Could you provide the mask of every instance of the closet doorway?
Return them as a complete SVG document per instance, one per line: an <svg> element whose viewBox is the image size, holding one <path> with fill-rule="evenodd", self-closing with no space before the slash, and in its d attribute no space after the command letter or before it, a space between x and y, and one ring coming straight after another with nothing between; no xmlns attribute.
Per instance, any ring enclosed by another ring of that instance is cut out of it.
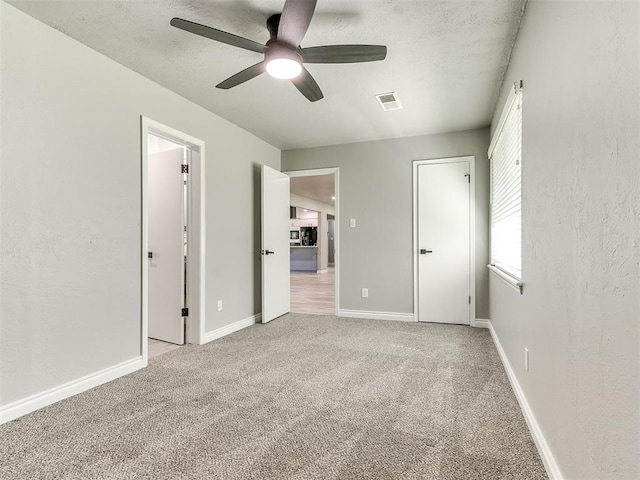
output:
<svg viewBox="0 0 640 480"><path fill-rule="evenodd" d="M475 221L473 207L475 203L475 156L414 161L414 304L415 320L427 322L473 325L475 320Z"/></svg>
<svg viewBox="0 0 640 480"><path fill-rule="evenodd" d="M202 317L203 308L201 290L203 286L201 263L203 258L202 191L202 161L204 146L203 142L147 119L143 118L142 138L143 154L143 197L142 274L143 284L142 347L143 357L147 359L166 352L186 343L202 343Z"/></svg>

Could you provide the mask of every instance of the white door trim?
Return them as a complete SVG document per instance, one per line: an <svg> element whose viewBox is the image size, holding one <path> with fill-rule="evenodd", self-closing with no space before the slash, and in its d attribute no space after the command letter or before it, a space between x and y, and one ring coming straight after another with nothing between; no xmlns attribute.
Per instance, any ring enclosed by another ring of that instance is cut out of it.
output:
<svg viewBox="0 0 640 480"><path fill-rule="evenodd" d="M419 257L418 232L418 169L419 165L469 162L469 171L471 176L470 187L469 224L470 230L470 249L469 256L470 266L469 270L470 274L469 287L471 299L471 303L469 311L469 325L475 327L476 325L476 304L475 281L476 274L475 261L475 248L476 244L475 221L475 205L476 201L475 192L475 156L465 156L461 157L455 157L413 161L413 264L414 310L414 320L419 322L419 283L418 279L419 275L418 266Z"/></svg>
<svg viewBox="0 0 640 480"><path fill-rule="evenodd" d="M191 180L188 184L188 238L196 240L197 248L190 248L188 256L188 278L187 282L189 305L189 317L187 317L187 335L185 339L187 343L200 344L204 343L205 313L205 248L206 243L205 214L205 142L173 128L141 115L141 275L141 351L144 364L148 363L148 263L147 259L148 245L148 139L148 134L157 135L199 151L199 155L193 156L190 160L190 174Z"/></svg>
<svg viewBox="0 0 640 480"><path fill-rule="evenodd" d="M340 236L339 219L339 167L332 167L328 168L310 169L304 170L288 171L282 172L292 177L301 177L334 174L334 184L335 204L334 202L335 217L338 221L334 222L334 270L335 274L334 295L334 315L338 317L339 305L339 283L340 255L339 240Z"/></svg>

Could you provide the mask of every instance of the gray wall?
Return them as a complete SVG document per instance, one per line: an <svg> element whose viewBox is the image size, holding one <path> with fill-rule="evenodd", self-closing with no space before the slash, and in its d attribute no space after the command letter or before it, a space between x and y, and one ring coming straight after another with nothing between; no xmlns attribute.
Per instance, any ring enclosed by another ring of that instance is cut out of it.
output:
<svg viewBox="0 0 640 480"><path fill-rule="evenodd" d="M487 153L489 138L488 128L468 131L286 151L282 151L282 167L285 171L339 166L339 201L340 245L335 248L340 248L340 309L398 313L413 313L413 230L412 161L417 160L472 155L476 156L476 280L477 318L488 318L488 275L486 266L488 262L488 166ZM369 299L361 298L361 287L369 288ZM357 228L349 228L350 218L356 218Z"/></svg>
<svg viewBox="0 0 640 480"><path fill-rule="evenodd" d="M266 163L279 170L280 151L224 120L148 80L11 7L0 2L2 46L1 148L0 365L0 402L1 406L140 356L141 234L140 118L141 114L206 141L207 287L207 332L260 312L259 254L256 245L259 234L259 184L256 179L257 164ZM224 299L224 310L217 313L214 300Z"/></svg>
<svg viewBox="0 0 640 480"><path fill-rule="evenodd" d="M512 367L565 479L640 479L639 332L640 163L639 159L639 45L640 15L638 2L598 2L532 1L528 7L494 119L498 119L509 87L515 80L523 80L523 158L522 162L523 218L523 268L524 292L522 297L492 275L490 289L490 319ZM526 346L530 351L530 371L524 370L523 353Z"/></svg>

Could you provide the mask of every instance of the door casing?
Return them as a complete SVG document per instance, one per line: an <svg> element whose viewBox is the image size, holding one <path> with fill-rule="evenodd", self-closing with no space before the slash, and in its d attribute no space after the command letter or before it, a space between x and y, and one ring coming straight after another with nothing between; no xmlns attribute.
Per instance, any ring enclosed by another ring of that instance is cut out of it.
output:
<svg viewBox="0 0 640 480"><path fill-rule="evenodd" d="M418 167L422 165L465 162L469 164L470 179L469 232L470 230L469 253L469 290L471 298L471 302L469 310L469 325L476 327L476 308L475 279L476 270L475 265L475 252L476 244L475 221L475 156L464 156L462 157L456 157L421 160L415 160L413 163L413 261L414 279L413 283L414 287L414 320L419 322L419 249L418 226L419 222L418 201Z"/></svg>
<svg viewBox="0 0 640 480"><path fill-rule="evenodd" d="M188 147L192 150L187 193L188 212L187 231L189 241L187 261L187 284L189 304L189 315L186 322L187 328L186 343L204 344L205 292L205 247L206 243L205 212L205 142L173 128L141 115L141 296L141 353L145 366L148 362L148 261L147 257L148 247L148 147L147 142L148 134L159 136Z"/></svg>

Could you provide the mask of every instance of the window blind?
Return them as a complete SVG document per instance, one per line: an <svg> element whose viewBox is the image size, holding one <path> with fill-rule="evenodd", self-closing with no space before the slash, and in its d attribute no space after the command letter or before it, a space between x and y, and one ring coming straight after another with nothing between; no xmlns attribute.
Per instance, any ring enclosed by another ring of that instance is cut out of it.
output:
<svg viewBox="0 0 640 480"><path fill-rule="evenodd" d="M492 140L489 155L491 166L491 266L499 269L518 280L522 279L521 262L521 156L522 130L522 90L518 82L514 87L501 118L500 122Z"/></svg>

